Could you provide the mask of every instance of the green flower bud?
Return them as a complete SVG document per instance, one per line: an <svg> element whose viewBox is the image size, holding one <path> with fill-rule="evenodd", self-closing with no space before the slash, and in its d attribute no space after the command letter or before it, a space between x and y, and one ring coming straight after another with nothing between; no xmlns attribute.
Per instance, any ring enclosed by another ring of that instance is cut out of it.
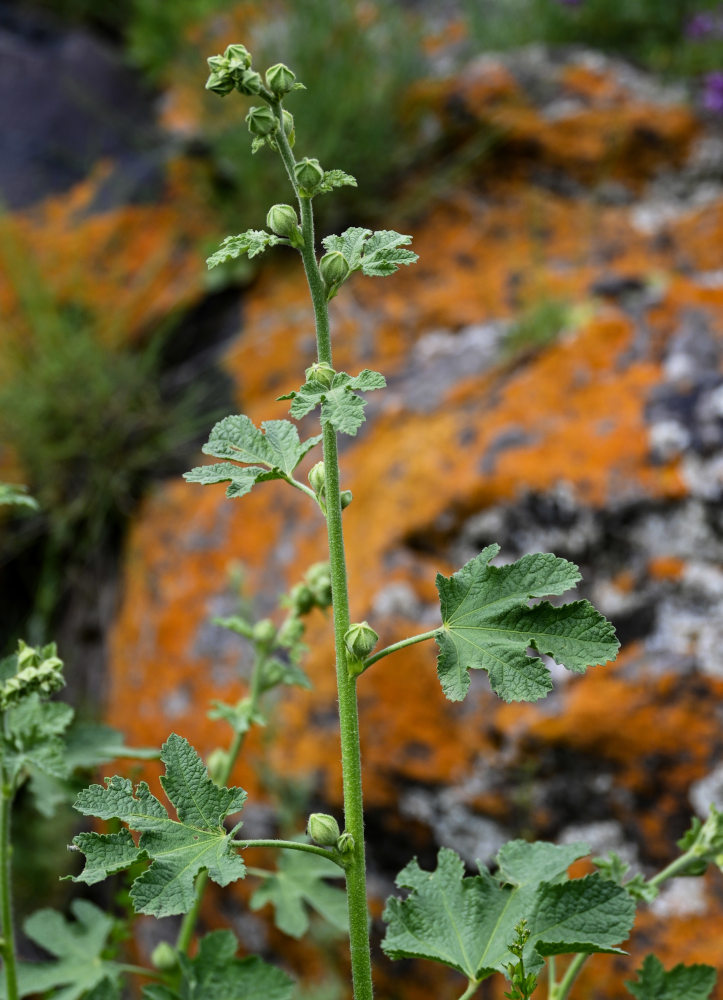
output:
<svg viewBox="0 0 723 1000"><path fill-rule="evenodd" d="M332 366L324 362L314 363L305 370L306 382L314 381L319 383L329 389L333 383L333 379L336 373Z"/></svg>
<svg viewBox="0 0 723 1000"><path fill-rule="evenodd" d="M349 506L353 498L352 491L348 490L343 490L345 491L341 491L340 496L341 506L342 510Z"/></svg>
<svg viewBox="0 0 723 1000"><path fill-rule="evenodd" d="M220 748L216 748L210 754L207 761L207 770L210 778L216 785L223 786L225 783L226 772L229 762L229 757L228 752Z"/></svg>
<svg viewBox="0 0 723 1000"><path fill-rule="evenodd" d="M285 204L277 204L272 206L267 214L267 226L275 233L280 236L289 237L299 232L299 227L297 214L292 206Z"/></svg>
<svg viewBox="0 0 723 1000"><path fill-rule="evenodd" d="M229 72L235 74L248 70L251 66L252 58L245 46L237 43L228 45L223 56L227 63Z"/></svg>
<svg viewBox="0 0 723 1000"><path fill-rule="evenodd" d="M352 853L355 847L355 843L353 835L346 831L341 834L336 843L337 850L342 854L348 854Z"/></svg>
<svg viewBox="0 0 723 1000"><path fill-rule="evenodd" d="M379 639L379 635L369 625L367 621L352 624L345 634L344 639L349 654L356 660L361 661L370 654Z"/></svg>
<svg viewBox="0 0 723 1000"><path fill-rule="evenodd" d="M282 121L284 132L288 139L290 147L293 148L295 144L295 125L293 115L285 109L282 112Z"/></svg>
<svg viewBox="0 0 723 1000"><path fill-rule="evenodd" d="M291 614L282 624L278 633L277 639L280 644L286 647L292 646L302 639L304 632L304 624L295 614Z"/></svg>
<svg viewBox="0 0 723 1000"><path fill-rule="evenodd" d="M324 172L317 158L315 159L305 158L295 164L294 171L295 178L299 186L301 195L308 198L313 197L322 181L324 176Z"/></svg>
<svg viewBox="0 0 723 1000"><path fill-rule="evenodd" d="M334 817L330 815L321 813L314 813L309 816L307 831L311 839L316 843L322 846L335 846L340 835L339 825Z"/></svg>
<svg viewBox="0 0 723 1000"><path fill-rule="evenodd" d="M282 62L270 67L266 72L265 77L267 86L277 97L281 97L290 91L294 86L296 78L295 74Z"/></svg>
<svg viewBox="0 0 723 1000"><path fill-rule="evenodd" d="M170 971L176 967L178 963L178 956L176 951L168 941L162 941L154 949L150 958L152 966L157 969L164 971Z"/></svg>
<svg viewBox="0 0 723 1000"><path fill-rule="evenodd" d="M248 96L257 95L261 91L262 82L260 74L251 70L247 70L232 76L237 90L241 93Z"/></svg>
<svg viewBox="0 0 723 1000"><path fill-rule="evenodd" d="M214 71L210 73L205 85L205 89L218 94L224 96L231 92L234 88L234 82L230 76L226 71Z"/></svg>
<svg viewBox="0 0 723 1000"><path fill-rule="evenodd" d="M276 638L277 630L271 619L267 618L256 623L253 628L253 641L260 646L270 647Z"/></svg>
<svg viewBox="0 0 723 1000"><path fill-rule="evenodd" d="M328 562L314 564L307 572L306 577L306 582L313 595L316 606L323 609L330 606L332 602L330 568Z"/></svg>
<svg viewBox="0 0 723 1000"><path fill-rule="evenodd" d="M245 120L252 135L260 137L264 137L273 134L278 127L278 121L272 110L267 105L257 107L252 107L249 111Z"/></svg>
<svg viewBox="0 0 723 1000"><path fill-rule="evenodd" d="M325 490L325 469L324 462L320 461L313 466L309 472L308 476L308 480L311 487L318 496Z"/></svg>
<svg viewBox="0 0 723 1000"><path fill-rule="evenodd" d="M305 615L317 604L312 590L304 584L296 584L290 592L289 597L292 608L300 615Z"/></svg>
<svg viewBox="0 0 723 1000"><path fill-rule="evenodd" d="M319 265L320 270L327 294L327 299L333 298L341 285L350 274L350 266L346 259L340 251L333 251L324 255L321 259Z"/></svg>

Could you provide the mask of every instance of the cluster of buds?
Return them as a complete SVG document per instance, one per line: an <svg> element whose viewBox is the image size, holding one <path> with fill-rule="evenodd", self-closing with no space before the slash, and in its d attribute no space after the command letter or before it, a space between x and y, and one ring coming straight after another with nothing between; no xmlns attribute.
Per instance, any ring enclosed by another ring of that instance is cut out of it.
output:
<svg viewBox="0 0 723 1000"><path fill-rule="evenodd" d="M323 610L332 605L330 568L327 562L312 564L305 576L303 582L296 585L291 589L287 602L297 615L304 616L316 607Z"/></svg>
<svg viewBox="0 0 723 1000"><path fill-rule="evenodd" d="M260 74L251 69L251 56L247 49L242 44L232 44L227 47L223 55L212 56L207 59L210 74L205 86L209 90L222 96L226 95L235 89L246 95L255 95L260 93L262 86L262 80Z"/></svg>
<svg viewBox="0 0 723 1000"><path fill-rule="evenodd" d="M334 847L342 854L348 854L353 852L355 844L353 836L347 831L342 833L335 818L328 814L314 813L309 816L307 832L311 840L320 846L329 847Z"/></svg>
<svg viewBox="0 0 723 1000"><path fill-rule="evenodd" d="M65 683L62 673L63 663L57 655L56 643L51 643L37 650L20 640L16 658L17 667L16 673L8 677L0 686L0 709L4 710L18 703L26 696L34 692L46 697L63 687Z"/></svg>

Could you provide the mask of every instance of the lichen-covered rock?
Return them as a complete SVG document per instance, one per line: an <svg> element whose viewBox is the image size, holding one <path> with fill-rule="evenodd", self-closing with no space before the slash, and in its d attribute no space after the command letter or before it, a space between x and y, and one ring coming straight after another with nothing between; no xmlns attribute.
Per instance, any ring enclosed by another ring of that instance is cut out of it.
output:
<svg viewBox="0 0 723 1000"><path fill-rule="evenodd" d="M533 550L552 550L582 565L581 589L616 623L624 646L618 662L577 679L555 672L555 693L535 706L501 704L478 675L464 703L446 703L436 680L432 644L417 645L375 665L359 682L372 886L381 897L410 855L453 843L467 859L488 859L504 839L518 835L590 840L597 853L613 848L647 871L670 860L692 810L714 795L721 751L723 490L723 280L719 271L723 232L723 196L698 169L702 139L688 110L633 85L641 78L575 59L534 71L510 60L484 63L463 80L438 82L417 98L440 115L441 129L497 127L502 147L464 189L436 203L412 226L419 265L382 283L355 276L331 306L337 367L353 373L366 366L385 372L390 388L369 401L366 425L342 446L342 484L355 498L344 515L353 620L368 619L385 644L436 624L434 572L449 572L493 540L508 560ZM126 555L124 598L112 639L110 717L134 743L160 742L173 728L206 753L219 742L219 728L205 716L209 699L240 694L249 665L243 650L207 622L234 605L228 574L240 562L261 616L272 611L277 592L296 580L324 548L324 526L316 508L280 483L263 484L241 501L226 501L221 490L175 482L154 491L135 523ZM227 353L226 366L238 381L238 408L257 421L286 415L276 396L296 387L313 356L312 316L299 269L284 264L265 270L245 301L243 331ZM313 802L337 812L340 801L332 643L328 620L319 614L310 623L308 668L315 687L280 700L273 742L263 750L268 767L286 778L311 777ZM617 997L636 960L653 946L666 963L720 960L721 878L666 891L645 916L629 947L634 959L594 958L586 975L599 997ZM255 800L265 801L256 735L234 775ZM443 974L426 970L424 981L404 972L404 997L430 996L430 977ZM539 304L563 304L557 328L539 330ZM388 995L403 995L394 967L385 966Z"/></svg>

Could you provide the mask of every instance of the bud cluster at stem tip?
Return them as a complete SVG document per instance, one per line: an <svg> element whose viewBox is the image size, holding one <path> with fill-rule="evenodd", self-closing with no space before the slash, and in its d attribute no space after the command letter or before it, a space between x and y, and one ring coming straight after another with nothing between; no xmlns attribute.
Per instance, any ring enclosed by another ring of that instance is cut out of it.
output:
<svg viewBox="0 0 723 1000"><path fill-rule="evenodd" d="M260 75L251 69L251 56L247 49L241 44L232 44L227 47L223 55L212 56L207 60L210 74L205 85L206 89L223 96L236 89L241 93L249 96L261 93L262 81Z"/></svg>

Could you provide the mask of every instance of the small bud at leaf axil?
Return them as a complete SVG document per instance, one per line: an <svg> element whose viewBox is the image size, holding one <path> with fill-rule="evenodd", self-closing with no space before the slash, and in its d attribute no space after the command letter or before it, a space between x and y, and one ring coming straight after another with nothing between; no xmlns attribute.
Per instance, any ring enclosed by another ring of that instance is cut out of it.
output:
<svg viewBox="0 0 723 1000"><path fill-rule="evenodd" d="M379 639L379 635L369 626L368 622L364 621L360 623L354 623L345 634L344 639L348 651L353 658L361 661L370 654Z"/></svg>
<svg viewBox="0 0 723 1000"><path fill-rule="evenodd" d="M276 637L277 631L275 626L271 619L265 618L256 623L253 628L253 641L259 645L268 647L272 644Z"/></svg>
<svg viewBox="0 0 723 1000"><path fill-rule="evenodd" d="M309 472L308 477L309 484L318 497L323 492L325 487L325 466L322 460L313 466Z"/></svg>
<svg viewBox="0 0 723 1000"><path fill-rule="evenodd" d="M289 142L290 147L293 148L295 144L295 125L293 115L285 109L282 112L282 123L284 132Z"/></svg>
<svg viewBox="0 0 723 1000"><path fill-rule="evenodd" d="M310 837L313 841L322 846L335 846L340 835L339 825L334 817L330 815L321 813L314 813L309 816L307 830Z"/></svg>
<svg viewBox="0 0 723 1000"><path fill-rule="evenodd" d="M342 510L346 509L352 501L353 497L351 490L343 490L340 494L340 498L341 506Z"/></svg>
<svg viewBox="0 0 723 1000"><path fill-rule="evenodd" d="M251 107L248 113L245 120L252 135L263 137L272 134L278 128L278 121L271 109L267 106Z"/></svg>
<svg viewBox="0 0 723 1000"><path fill-rule="evenodd" d="M267 226L276 234L280 236L289 237L299 232L299 227L297 214L292 206L285 204L277 204L272 206L267 214Z"/></svg>
<svg viewBox="0 0 723 1000"><path fill-rule="evenodd" d="M317 606L323 609L330 606L332 601L330 567L327 562L313 564L308 570L305 577L306 583L313 594Z"/></svg>
<svg viewBox="0 0 723 1000"><path fill-rule="evenodd" d="M337 850L342 854L349 854L353 852L355 845L354 836L345 830L339 837L336 843Z"/></svg>
<svg viewBox="0 0 723 1000"><path fill-rule="evenodd" d="M346 280L350 273L350 266L346 259L340 251L331 251L323 256L320 261L319 266L321 274L327 294L327 298L331 299L337 292L342 283Z"/></svg>
<svg viewBox="0 0 723 1000"><path fill-rule="evenodd" d="M169 971L175 968L178 963L178 955L175 948L168 941L161 941L153 950L151 954L151 965L158 970Z"/></svg>
<svg viewBox="0 0 723 1000"><path fill-rule="evenodd" d="M324 172L318 160L313 158L304 158L295 164L294 171L295 178L299 186L301 194L305 197L313 197L324 178Z"/></svg>
<svg viewBox="0 0 723 1000"><path fill-rule="evenodd" d="M229 762L229 757L228 752L220 748L215 748L208 757L207 768L210 779L217 785L222 786L225 784L226 772Z"/></svg>
<svg viewBox="0 0 723 1000"><path fill-rule="evenodd" d="M333 379L336 373L332 366L324 362L311 364L305 371L306 382L315 381L328 388L332 387Z"/></svg>
<svg viewBox="0 0 723 1000"><path fill-rule="evenodd" d="M315 598L311 589L304 584L297 584L291 590L289 596L291 605L298 615L306 615L316 604Z"/></svg>
<svg viewBox="0 0 723 1000"><path fill-rule="evenodd" d="M279 63L270 67L266 72L265 77L267 86L276 96L281 97L293 89L296 78L295 74L284 63Z"/></svg>

